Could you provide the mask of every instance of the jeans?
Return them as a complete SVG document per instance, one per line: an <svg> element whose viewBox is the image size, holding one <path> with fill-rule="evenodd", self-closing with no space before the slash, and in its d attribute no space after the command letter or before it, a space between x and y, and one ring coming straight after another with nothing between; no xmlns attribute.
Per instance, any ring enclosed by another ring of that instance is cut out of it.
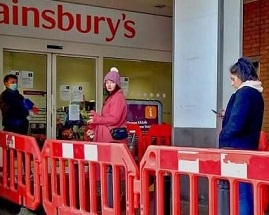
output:
<svg viewBox="0 0 269 215"><path fill-rule="evenodd" d="M247 183L239 182L239 215L254 215L254 211L253 196L253 192L252 185Z"/></svg>
<svg viewBox="0 0 269 215"><path fill-rule="evenodd" d="M241 182L239 182L239 215L254 215L253 192L252 185L247 183ZM230 189L229 182L226 180L220 180L218 183L218 215L229 215L230 213L230 197Z"/></svg>

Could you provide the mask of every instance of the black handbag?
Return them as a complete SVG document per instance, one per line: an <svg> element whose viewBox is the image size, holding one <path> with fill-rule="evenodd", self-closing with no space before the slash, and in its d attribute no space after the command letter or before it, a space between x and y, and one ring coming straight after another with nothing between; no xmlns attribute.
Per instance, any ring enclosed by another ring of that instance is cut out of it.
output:
<svg viewBox="0 0 269 215"><path fill-rule="evenodd" d="M114 128L110 130L112 138L116 140L120 140L125 139L128 137L128 132L126 127L123 127L119 128Z"/></svg>

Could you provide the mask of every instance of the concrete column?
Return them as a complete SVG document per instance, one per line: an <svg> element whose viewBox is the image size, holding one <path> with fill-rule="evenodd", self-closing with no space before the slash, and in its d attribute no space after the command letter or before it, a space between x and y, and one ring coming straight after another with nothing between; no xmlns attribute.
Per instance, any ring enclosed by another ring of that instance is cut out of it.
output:
<svg viewBox="0 0 269 215"><path fill-rule="evenodd" d="M174 74L173 85L173 124L174 128L173 133L174 139L173 144L177 146L206 147L218 147L218 139L219 125L221 124L211 109L216 109L225 108L232 91L229 78L229 68L237 59L241 55L242 27L242 0L205 0L201 1L193 0L174 0L174 41L173 70Z"/></svg>

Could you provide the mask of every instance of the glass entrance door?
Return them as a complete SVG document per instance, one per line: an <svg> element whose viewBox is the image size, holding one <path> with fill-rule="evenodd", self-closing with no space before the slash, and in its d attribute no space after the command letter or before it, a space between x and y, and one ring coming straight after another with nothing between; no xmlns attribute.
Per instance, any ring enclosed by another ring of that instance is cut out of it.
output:
<svg viewBox="0 0 269 215"><path fill-rule="evenodd" d="M46 54L19 52L4 50L3 60L4 64L3 69L4 67L3 75L11 74L15 74L18 78L18 89L22 95L26 98L31 100L34 104L38 111L30 112L30 115L28 116L29 122L29 134L33 136L38 140L41 145L46 138L47 134L47 80L47 65L48 55Z"/></svg>
<svg viewBox="0 0 269 215"><path fill-rule="evenodd" d="M60 55L49 53L32 53L4 50L3 63L4 61L3 72L4 76L11 73L18 76L19 90L24 97L30 99L38 110L38 112L29 116L29 135L33 136L42 144L46 138L57 138L66 139L67 136L73 139L83 139L88 117L89 110L95 109L96 91L96 59L92 58L69 56ZM70 137L70 132L73 135Z"/></svg>
<svg viewBox="0 0 269 215"><path fill-rule="evenodd" d="M55 70L53 79L57 81L53 85L53 91L56 95L53 102L55 116L53 116L53 126L55 128L53 136L55 136L59 139L71 139L82 140L86 137L85 132L87 129L87 122L89 118L89 111L95 108L96 86L96 59L92 58L77 57L71 56L55 55L52 63L56 65L53 70Z"/></svg>

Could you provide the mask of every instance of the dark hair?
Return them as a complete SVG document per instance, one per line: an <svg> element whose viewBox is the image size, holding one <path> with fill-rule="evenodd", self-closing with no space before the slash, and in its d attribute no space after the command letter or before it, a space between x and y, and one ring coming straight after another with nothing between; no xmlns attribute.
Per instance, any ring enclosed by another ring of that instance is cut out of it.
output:
<svg viewBox="0 0 269 215"><path fill-rule="evenodd" d="M14 79L18 80L18 77L16 75L12 74L9 74L5 76L3 80L4 83L8 81L10 79Z"/></svg>
<svg viewBox="0 0 269 215"><path fill-rule="evenodd" d="M109 98L113 95L119 90L121 89L117 84L115 88L112 92L110 92L105 88L107 95L106 99L104 100L108 100L108 98Z"/></svg>
<svg viewBox="0 0 269 215"><path fill-rule="evenodd" d="M241 57L243 58L239 58L237 62L233 65L231 66L230 70L231 74L236 75L240 78L242 82L244 82L248 80L258 80L258 76L256 72L256 70L253 64L250 59L249 59L245 57Z"/></svg>

